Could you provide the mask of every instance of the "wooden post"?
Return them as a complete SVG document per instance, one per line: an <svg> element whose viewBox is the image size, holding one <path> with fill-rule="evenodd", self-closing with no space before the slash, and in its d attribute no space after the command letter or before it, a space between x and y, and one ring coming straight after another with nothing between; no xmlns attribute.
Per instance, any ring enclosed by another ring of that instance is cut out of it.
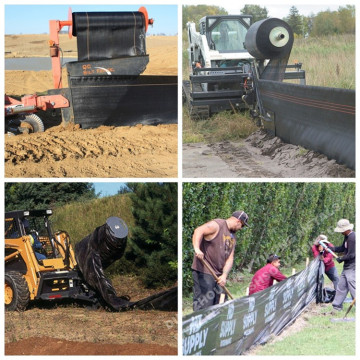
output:
<svg viewBox="0 0 360 360"><path fill-rule="evenodd" d="M247 287L246 290L246 296L250 295L249 294L249 287Z"/></svg>
<svg viewBox="0 0 360 360"><path fill-rule="evenodd" d="M309 257L307 257L306 260L306 267L308 267L309 263Z"/></svg>
<svg viewBox="0 0 360 360"><path fill-rule="evenodd" d="M292 268L292 275L296 274L296 269L294 268Z"/></svg>

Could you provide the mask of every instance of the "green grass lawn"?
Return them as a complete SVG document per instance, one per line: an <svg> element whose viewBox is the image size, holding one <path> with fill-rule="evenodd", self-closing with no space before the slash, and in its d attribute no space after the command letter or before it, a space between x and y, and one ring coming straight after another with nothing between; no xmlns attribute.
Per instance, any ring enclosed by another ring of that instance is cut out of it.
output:
<svg viewBox="0 0 360 360"><path fill-rule="evenodd" d="M251 355L338 355L355 355L355 322L332 322L331 318L343 318L350 304L346 303L344 306L344 310L334 315L329 314L332 308L331 305L324 306L314 304L309 306L311 309L306 311L302 316L303 324L300 329L287 336L286 335L278 342L276 338L264 345L260 345L251 351ZM351 318L355 317L355 310L354 307L346 317ZM291 326L296 326L296 323Z"/></svg>
<svg viewBox="0 0 360 360"><path fill-rule="evenodd" d="M355 355L355 345L356 341L355 334L356 322L332 322L331 319L336 318L343 318L351 303L344 303L344 307L342 311L333 315L328 313L332 310L331 304L313 304L301 315L302 325L300 329L282 337L278 342L276 338L264 345L260 345L251 350L251 355L329 355L334 356L351 355ZM355 307L353 307L346 318L355 318ZM339 264L335 262L340 277L341 272L344 264ZM325 274L325 286L330 286L331 282ZM296 327L296 322L291 326Z"/></svg>

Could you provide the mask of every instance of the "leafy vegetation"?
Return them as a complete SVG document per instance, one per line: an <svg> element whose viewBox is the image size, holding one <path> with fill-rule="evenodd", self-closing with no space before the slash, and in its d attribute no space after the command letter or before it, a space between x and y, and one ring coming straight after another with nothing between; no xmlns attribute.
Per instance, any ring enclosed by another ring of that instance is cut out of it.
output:
<svg viewBox="0 0 360 360"><path fill-rule="evenodd" d="M308 256L312 256L310 252L310 246L317 235L321 233L328 235L330 241L336 245L340 244L344 238L333 232L336 222L341 218L348 218L352 223L355 219L355 183L183 183L183 282L185 295L189 293L192 285L191 272L191 265L193 257L192 234L196 227L214 218L227 218L236 210L244 210L249 214L251 227L239 232L233 269L233 276L243 276L247 273L252 274L264 264L267 257L271 252L281 254L284 266L290 268Z"/></svg>
<svg viewBox="0 0 360 360"><path fill-rule="evenodd" d="M187 109L184 105L183 110L183 143L202 142L211 143L226 140L237 140L247 137L258 129L256 125L255 120L251 118L249 114L244 112L235 112L237 113L225 112L219 113L210 118L210 119L196 120L191 119Z"/></svg>

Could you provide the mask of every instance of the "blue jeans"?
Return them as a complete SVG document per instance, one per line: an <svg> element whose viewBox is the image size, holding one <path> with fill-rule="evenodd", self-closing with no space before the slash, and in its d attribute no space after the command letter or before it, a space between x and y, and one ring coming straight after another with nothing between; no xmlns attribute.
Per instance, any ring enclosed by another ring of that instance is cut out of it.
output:
<svg viewBox="0 0 360 360"><path fill-rule="evenodd" d="M220 294L223 293L223 289L218 285L212 275L204 273L194 270L192 270L192 274L194 283L193 290L193 309L194 311L207 308L214 305L219 303L220 298Z"/></svg>

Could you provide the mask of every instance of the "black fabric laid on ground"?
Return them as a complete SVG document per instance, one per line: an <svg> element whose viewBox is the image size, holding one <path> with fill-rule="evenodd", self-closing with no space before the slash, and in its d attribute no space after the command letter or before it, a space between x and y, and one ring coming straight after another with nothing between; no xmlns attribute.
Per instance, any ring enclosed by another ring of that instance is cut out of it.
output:
<svg viewBox="0 0 360 360"><path fill-rule="evenodd" d="M78 61L89 60L94 60L114 58L125 56L146 55L145 35L145 16L140 12L76 12L72 14L73 16L73 35L77 37Z"/></svg>

